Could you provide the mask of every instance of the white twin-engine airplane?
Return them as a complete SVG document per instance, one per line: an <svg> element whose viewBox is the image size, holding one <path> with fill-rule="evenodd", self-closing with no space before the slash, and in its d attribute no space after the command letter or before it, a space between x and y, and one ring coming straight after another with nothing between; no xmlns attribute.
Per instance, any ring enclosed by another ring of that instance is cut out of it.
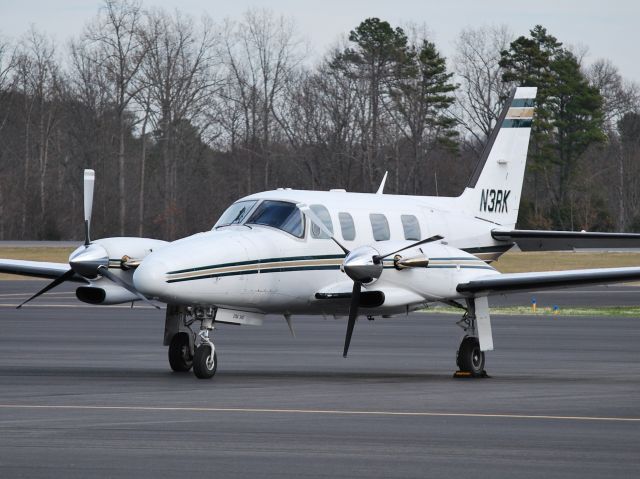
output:
<svg viewBox="0 0 640 479"><path fill-rule="evenodd" d="M168 348L169 364L174 371L194 371L198 378L211 378L217 370L217 357L211 334L216 323L260 325L266 314L283 315L290 327L292 315L349 316L343 354L347 355L356 319L362 315L370 318L403 315L439 301L465 310L460 325L465 332L456 356L459 370L473 376L484 375L485 352L494 349L487 296L518 291L640 280L640 268L616 268L513 274L501 274L489 264L516 244L523 250L594 248L638 248L640 234L515 231L534 107L535 88L516 88L505 108L481 160L464 192L458 197L420 197L383 194L384 180L376 194L350 193L340 189L326 192L282 189L249 195L230 205L211 230L172 242L141 238L110 238L90 241L89 232L95 172L85 169L85 243L72 253L67 264L0 259L0 271L54 279L25 303L67 280L83 283L76 291L77 299L92 304L112 304L151 299L167 303L164 342ZM197 334L191 326L197 322L200 326Z"/></svg>

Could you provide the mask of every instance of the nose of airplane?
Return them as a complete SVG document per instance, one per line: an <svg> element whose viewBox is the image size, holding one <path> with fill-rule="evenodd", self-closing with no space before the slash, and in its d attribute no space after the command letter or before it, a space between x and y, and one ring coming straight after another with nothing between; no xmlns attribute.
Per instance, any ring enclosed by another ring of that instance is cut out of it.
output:
<svg viewBox="0 0 640 479"><path fill-rule="evenodd" d="M144 259L136 269L133 276L133 281L135 288L148 298L162 298L166 286L166 280L167 266L163 260L156 254L152 253Z"/></svg>

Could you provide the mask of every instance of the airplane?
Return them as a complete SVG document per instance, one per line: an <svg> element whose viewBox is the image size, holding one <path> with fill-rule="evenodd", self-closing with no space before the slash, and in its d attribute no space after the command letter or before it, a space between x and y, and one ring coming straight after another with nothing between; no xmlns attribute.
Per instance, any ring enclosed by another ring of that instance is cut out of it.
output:
<svg viewBox="0 0 640 479"><path fill-rule="evenodd" d="M640 234L516 230L516 226L537 88L520 86L512 91L478 164L461 196L454 197L411 196L383 194L385 177L376 193L354 193L343 190L310 191L285 188L253 194L237 200L223 213L211 230L170 242L147 238L120 237L90 240L90 225L95 175L92 169L84 171L84 202L85 242L70 255L68 264L0 259L0 272L47 278L54 280L21 304L18 308L65 281L78 282L76 297L87 304L105 305L142 301L156 306L153 300L166 303L164 340L171 369L177 372L193 371L199 379L213 378L219 366L212 333L216 324L261 325L267 314L283 316L293 335L292 317L299 315L331 316L348 320L342 356L347 357L356 321L361 315L368 318L401 316L439 302L460 308L463 318L456 322L464 331L455 359L460 373L473 377L485 376L485 353L494 349L488 299L490 295L591 284L603 284L640 280L640 267L501 274L490 264L516 245L523 250L636 249L640 246Z"/></svg>

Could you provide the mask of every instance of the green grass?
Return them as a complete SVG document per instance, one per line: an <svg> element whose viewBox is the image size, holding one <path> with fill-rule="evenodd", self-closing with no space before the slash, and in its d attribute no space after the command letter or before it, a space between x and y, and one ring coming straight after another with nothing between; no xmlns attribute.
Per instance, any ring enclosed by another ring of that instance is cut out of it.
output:
<svg viewBox="0 0 640 479"><path fill-rule="evenodd" d="M10 247L2 247L0 250L0 258L9 259L17 259L63 263L67 263L69 255L76 248L45 247L26 247L22 248ZM19 279L35 279L32 277L4 274L0 274L0 280L5 280L10 279L14 280Z"/></svg>
<svg viewBox="0 0 640 479"><path fill-rule="evenodd" d="M573 269L640 266L640 253L592 253L560 252L517 252L504 254L498 261L491 264L502 273L509 273L533 271L556 271Z"/></svg>
<svg viewBox="0 0 640 479"><path fill-rule="evenodd" d="M622 307L618 306L584 307L576 307L560 308L556 311L549 307L537 308L535 314L530 306L515 306L513 307L501 307L491 308L491 315L519 315L555 317L560 316L621 316L640 317L640 306L628 306ZM420 311L429 314L435 313L442 314L451 314L460 315L462 309L445 306L436 306Z"/></svg>

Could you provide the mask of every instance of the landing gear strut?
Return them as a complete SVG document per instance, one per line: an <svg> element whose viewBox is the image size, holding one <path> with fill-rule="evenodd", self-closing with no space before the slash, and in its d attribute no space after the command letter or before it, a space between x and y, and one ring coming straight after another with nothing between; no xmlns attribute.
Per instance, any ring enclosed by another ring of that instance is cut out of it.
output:
<svg viewBox="0 0 640 479"><path fill-rule="evenodd" d="M200 379L209 379L215 375L217 368L217 358L214 345L209 336L209 331L214 329L212 325L210 330L205 328L199 332L200 343L196 349L193 361L193 367L195 376Z"/></svg>
<svg viewBox="0 0 640 479"><path fill-rule="evenodd" d="M218 309L212 308L205 309L201 308L194 308L193 313L196 319L202 323L198 333L199 343L195 349L193 364L193 368L195 376L200 379L209 379L215 375L217 368L217 358L214 344L209 334L214 330L213 323Z"/></svg>

